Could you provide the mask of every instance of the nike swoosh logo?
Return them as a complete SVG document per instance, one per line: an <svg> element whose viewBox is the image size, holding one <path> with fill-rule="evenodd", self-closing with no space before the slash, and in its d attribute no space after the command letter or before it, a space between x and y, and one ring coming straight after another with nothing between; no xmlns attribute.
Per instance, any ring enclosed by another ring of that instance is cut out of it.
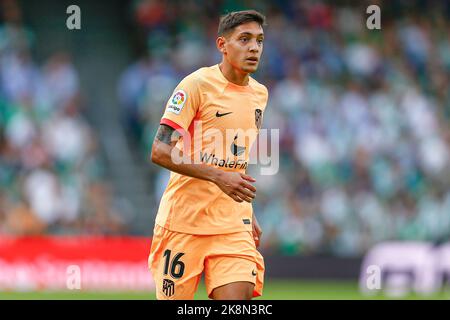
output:
<svg viewBox="0 0 450 320"><path fill-rule="evenodd" d="M221 117L232 113L233 112L222 113L221 115L217 110L216 115L216 117Z"/></svg>

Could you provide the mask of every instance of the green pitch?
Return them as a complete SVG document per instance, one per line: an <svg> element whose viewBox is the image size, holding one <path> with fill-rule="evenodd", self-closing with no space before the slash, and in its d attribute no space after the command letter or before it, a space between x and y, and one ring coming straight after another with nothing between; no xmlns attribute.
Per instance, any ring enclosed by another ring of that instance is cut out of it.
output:
<svg viewBox="0 0 450 320"><path fill-rule="evenodd" d="M291 280L266 280L263 296L256 299L279 300L277 299L296 300L328 300L341 299L345 300L378 299L391 299L381 295L368 297L359 293L356 282L346 282ZM121 300L132 299L155 299L155 293L139 292L117 292L113 293L97 292L71 291L65 292L0 292L0 300L5 299L63 299L67 300L76 299L87 299L104 300L117 299ZM430 296L410 295L401 299L450 299L450 291L444 291ZM205 287L201 284L197 293L195 299L200 300L207 299Z"/></svg>

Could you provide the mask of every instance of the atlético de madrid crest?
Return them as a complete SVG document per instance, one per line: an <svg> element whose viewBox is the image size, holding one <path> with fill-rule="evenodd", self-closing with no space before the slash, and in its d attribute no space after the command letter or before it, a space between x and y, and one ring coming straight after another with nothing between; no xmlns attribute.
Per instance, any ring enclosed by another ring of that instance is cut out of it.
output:
<svg viewBox="0 0 450 320"><path fill-rule="evenodd" d="M260 129L262 121L262 110L260 109L256 109L255 112L255 124L258 130Z"/></svg>

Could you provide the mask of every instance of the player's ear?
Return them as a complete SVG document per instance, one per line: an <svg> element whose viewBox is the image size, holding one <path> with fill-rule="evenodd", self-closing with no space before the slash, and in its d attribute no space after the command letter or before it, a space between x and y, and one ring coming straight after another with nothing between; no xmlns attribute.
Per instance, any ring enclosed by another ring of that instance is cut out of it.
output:
<svg viewBox="0 0 450 320"><path fill-rule="evenodd" d="M216 40L216 44L217 48L222 54L226 54L226 50L225 43L226 41L224 37L223 36L219 36Z"/></svg>

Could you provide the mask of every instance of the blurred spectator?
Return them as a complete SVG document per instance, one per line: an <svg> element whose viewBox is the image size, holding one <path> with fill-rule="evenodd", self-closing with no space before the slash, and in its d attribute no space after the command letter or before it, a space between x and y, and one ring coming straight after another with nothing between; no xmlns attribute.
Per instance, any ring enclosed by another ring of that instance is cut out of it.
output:
<svg viewBox="0 0 450 320"><path fill-rule="evenodd" d="M47 102L54 107L63 107L74 100L79 93L79 81L77 72L71 62L71 58L67 53L59 52L50 57L44 68L43 84L44 88L51 91L47 93L49 101Z"/></svg>
<svg viewBox="0 0 450 320"><path fill-rule="evenodd" d="M46 224L41 220L37 216L26 200L24 199L23 201L18 203L11 209L6 218L4 222L4 225L8 233L19 236L28 235L41 235L45 233Z"/></svg>
<svg viewBox="0 0 450 320"><path fill-rule="evenodd" d="M5 56L11 53L15 53L29 50L33 42L34 35L31 30L30 30L22 24L22 12L18 3L16 0L3 0L0 4L0 10L2 13L3 23L0 27L0 55Z"/></svg>
<svg viewBox="0 0 450 320"><path fill-rule="evenodd" d="M78 74L67 53L57 52L49 58L43 67L36 65L31 54L32 34L23 24L20 8L15 0L0 1L4 20L0 28L0 234L31 235L48 233L55 234L86 234L123 233L127 231L126 223L110 198L112 193L101 169L104 165L98 148L96 132L84 118L80 111L81 104ZM101 192L93 192L93 187L100 184L104 186Z"/></svg>

